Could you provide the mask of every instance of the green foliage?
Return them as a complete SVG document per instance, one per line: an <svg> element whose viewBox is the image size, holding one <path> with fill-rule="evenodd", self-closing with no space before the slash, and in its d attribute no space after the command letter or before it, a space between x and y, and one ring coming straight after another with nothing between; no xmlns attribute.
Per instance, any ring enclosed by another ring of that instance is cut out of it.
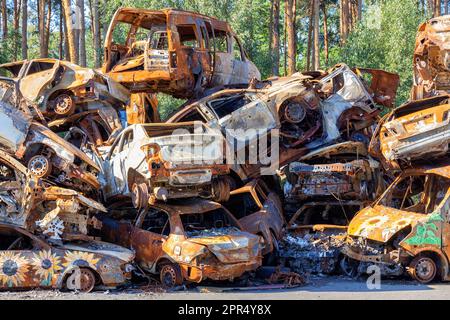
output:
<svg viewBox="0 0 450 320"><path fill-rule="evenodd" d="M341 47L335 47L331 49L330 56L330 61L333 63L344 62L351 66L356 66L372 68L378 68L397 73L400 75L401 82L397 97L397 104L404 102L408 99L410 89L412 85L412 58L415 41L416 31L420 23L428 19L420 11L415 0L400 0L396 1L384 0L378 0L366 5L363 15L363 19L351 33L345 44Z"/></svg>

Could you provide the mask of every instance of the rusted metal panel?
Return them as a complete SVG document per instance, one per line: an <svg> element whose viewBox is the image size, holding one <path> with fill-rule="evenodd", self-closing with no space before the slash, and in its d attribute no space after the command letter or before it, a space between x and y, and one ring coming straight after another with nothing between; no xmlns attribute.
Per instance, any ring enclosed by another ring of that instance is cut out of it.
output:
<svg viewBox="0 0 450 320"><path fill-rule="evenodd" d="M431 19L419 26L416 38L413 60L414 73L413 82L413 86L411 92L411 100L417 100L437 95L450 93L450 62L449 49L447 44L450 31L450 16L446 15Z"/></svg>
<svg viewBox="0 0 450 320"><path fill-rule="evenodd" d="M89 292L98 284L113 287L123 284L130 279L131 263L135 255L131 251L114 245L101 242L92 242L61 245L53 245L23 229L9 225L0 224L0 237L2 245L0 251L0 288L9 290L20 289L47 288L69 289ZM91 273L92 277L85 273ZM78 281L74 278L78 276ZM27 243L31 244L30 248Z"/></svg>
<svg viewBox="0 0 450 320"><path fill-rule="evenodd" d="M260 79L261 75L257 68L248 58L235 34L226 22L192 12L173 9L165 9L158 11L129 8L119 8L114 15L107 33L104 46L105 52L105 60L102 70L115 80L123 84L133 92L164 92L180 98L189 98L197 96L205 89L216 86L249 83L252 78ZM120 25L130 26L125 43L117 43L113 37L114 31ZM241 53L241 58L234 58L232 45L235 42ZM220 41L225 41L226 47L216 47Z"/></svg>

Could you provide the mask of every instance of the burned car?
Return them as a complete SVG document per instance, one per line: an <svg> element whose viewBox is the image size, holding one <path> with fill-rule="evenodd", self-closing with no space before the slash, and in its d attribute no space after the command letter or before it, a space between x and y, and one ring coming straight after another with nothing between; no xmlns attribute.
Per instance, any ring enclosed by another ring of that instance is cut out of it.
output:
<svg viewBox="0 0 450 320"><path fill-rule="evenodd" d="M100 170L100 167L79 149L69 143L49 129L41 124L33 121L31 117L27 116L16 108L3 102L0 102L0 118L2 125L0 129L0 144L4 151L16 157L25 165L34 176L41 178L52 177L53 181L67 187L89 193L94 193L101 186L96 176Z"/></svg>
<svg viewBox="0 0 450 320"><path fill-rule="evenodd" d="M380 157L388 168L396 169L414 162L426 161L443 156L448 152L448 146L450 142L450 122L449 113L450 107L449 96L444 95L408 102L394 110L389 114L380 122L371 142L370 149L371 154Z"/></svg>
<svg viewBox="0 0 450 320"><path fill-rule="evenodd" d="M382 275L391 276L396 276L408 273L419 282L427 283L437 279L450 280L448 257L450 253L448 247L450 226L449 221L450 195L450 165L446 162L404 170L377 201L360 211L349 224L346 244L341 251L347 256L342 261L343 270L347 273L366 273L369 266L374 265L379 267Z"/></svg>
<svg viewBox="0 0 450 320"><path fill-rule="evenodd" d="M168 287L180 285L185 281L198 283L205 279L220 280L231 280L257 268L261 265L262 238L258 236L243 231L238 221L224 208L220 204L206 200L198 199L191 199L169 204L159 203L151 205L149 209L140 213L137 217L128 210L119 221L103 216L98 217L102 222L102 236L105 240L133 249L136 253L135 261L144 270L153 274L159 274L162 284Z"/></svg>
<svg viewBox="0 0 450 320"><path fill-rule="evenodd" d="M99 229L101 225L93 216L99 212L106 212L106 208L101 204L72 189L67 189L55 186L50 182L33 176L21 163L0 149L0 222L11 224L24 228L31 232L39 233L47 238L55 240L65 239L70 240L89 240L94 239L88 235L90 230Z"/></svg>
<svg viewBox="0 0 450 320"><path fill-rule="evenodd" d="M277 78L261 82L252 83L247 89L228 89L219 91L182 108L170 117L167 122L200 121L206 122L213 128L220 129L237 155L239 165L235 162L232 169L235 174L243 179L258 176L262 165L261 160L255 164L239 156L245 151L250 154L258 148L258 143L273 135L275 139L266 144L266 150L259 150L259 155L271 159L271 155L279 154L278 165L282 166L320 147L343 140L368 141L372 134L371 126L378 118L381 108L376 101L385 106L394 101L392 96L386 97L385 83L377 78L381 75L393 84L398 83L398 76L385 72L373 72L370 86L346 65L338 65L325 73L317 72L299 73L283 78ZM279 142L279 151L272 147ZM375 91L378 87L384 90Z"/></svg>
<svg viewBox="0 0 450 320"><path fill-rule="evenodd" d="M123 130L109 150L102 162L104 179L104 195L106 199L132 197L135 208L144 208L148 206L149 201L162 200L200 196L206 198L213 198L217 200L227 200L232 185L226 176L229 172L229 167L223 159L224 140L221 134L210 129L200 122L192 123L167 124L140 124L132 125Z"/></svg>
<svg viewBox="0 0 450 320"><path fill-rule="evenodd" d="M321 223L331 223L337 225L347 225L354 214L377 198L385 186L382 176L380 164L369 156L365 143L354 141L348 141L318 149L285 166L282 171L286 177L284 188L286 207L286 214L290 217L289 228L299 225L307 225Z"/></svg>
<svg viewBox="0 0 450 320"><path fill-rule="evenodd" d="M283 213L283 209L281 200L277 194L269 189L265 183L260 179L256 179L251 181L242 187L231 191L229 200L221 204L230 211L243 227L245 231L259 235L264 239L265 247L262 253L265 255L271 253L275 256L278 252L278 242L282 239L285 225L285 221Z"/></svg>
<svg viewBox="0 0 450 320"><path fill-rule="evenodd" d="M112 113L117 109L125 107L129 99L129 93L127 89L110 78L94 70L78 66L66 61L46 58L47 59L36 59L13 62L0 65L0 70L10 74L10 78L0 77L0 94L3 101L19 107L23 112L33 115L36 120L49 121L69 116L77 112L92 110L97 110L101 113ZM109 121L110 126L118 125L113 121Z"/></svg>
<svg viewBox="0 0 450 320"><path fill-rule="evenodd" d="M157 11L129 8L119 8L114 15L107 32L104 47L104 63L102 71L110 76L133 92L163 92L179 98L190 98L200 93L206 88L224 85L241 84L248 84L252 78L260 79L260 73L256 67L248 58L239 39L226 22L196 13L174 9L165 9Z"/></svg>
<svg viewBox="0 0 450 320"><path fill-rule="evenodd" d="M130 250L111 244L99 241L85 242L74 242L63 244L52 244L40 238L21 228L6 224L0 224L0 290L44 288L52 288L88 292L92 291L95 287L100 285L112 288L122 285L131 277L133 254Z"/></svg>
<svg viewBox="0 0 450 320"><path fill-rule="evenodd" d="M411 100L417 100L437 95L446 94L450 93L450 51L448 47L448 43L450 36L450 16L446 15L433 18L419 26L416 38L413 60L414 71L413 84L411 92Z"/></svg>

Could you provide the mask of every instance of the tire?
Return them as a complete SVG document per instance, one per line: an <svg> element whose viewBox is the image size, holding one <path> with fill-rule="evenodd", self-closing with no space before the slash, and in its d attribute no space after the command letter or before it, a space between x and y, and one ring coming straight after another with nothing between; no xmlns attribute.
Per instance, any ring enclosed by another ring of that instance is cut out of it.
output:
<svg viewBox="0 0 450 320"><path fill-rule="evenodd" d="M219 203L228 201L229 199L232 186L230 185L232 184L229 177L223 177L225 178L221 178L213 180L212 185L212 200Z"/></svg>
<svg viewBox="0 0 450 320"><path fill-rule="evenodd" d="M356 276L358 272L358 265L359 265L358 261L352 259L346 256L342 256L339 262L339 266L343 274L347 276L352 278Z"/></svg>
<svg viewBox="0 0 450 320"><path fill-rule="evenodd" d="M171 288L182 285L183 283L183 279L180 267L177 264L169 263L161 266L160 275L160 280L162 285L167 288Z"/></svg>
<svg viewBox="0 0 450 320"><path fill-rule="evenodd" d="M56 97L54 101L54 111L56 115L61 116L68 116L72 115L75 111L76 106L71 96L65 93Z"/></svg>
<svg viewBox="0 0 450 320"><path fill-rule="evenodd" d="M78 271L76 271L69 275L65 281L65 287L69 289L70 290L77 290L84 293L87 293L91 292L94 288L96 281L95 275L94 274L90 269L84 268L80 268L79 271L80 279L79 288L76 288L77 284L76 285ZM76 289L71 289L74 288Z"/></svg>
<svg viewBox="0 0 450 320"><path fill-rule="evenodd" d="M51 174L52 169L52 165L48 158L42 155L35 155L28 161L28 165L27 166L30 172L35 176L40 178L44 178Z"/></svg>
<svg viewBox="0 0 450 320"><path fill-rule="evenodd" d="M265 258L264 265L273 266L275 266L278 260L279 254L279 246L278 241L272 232L271 234L272 241L273 245L273 249L272 252L268 253Z"/></svg>
<svg viewBox="0 0 450 320"><path fill-rule="evenodd" d="M139 210L142 209L147 209L148 207L149 197L150 199L148 187L146 183L142 183L138 184L136 183L132 185L131 196L132 202L134 207Z"/></svg>
<svg viewBox="0 0 450 320"><path fill-rule="evenodd" d="M425 256L418 256L413 259L409 265L408 269L408 273L410 274L412 278L421 283L426 284L432 282L436 278L437 272L437 266L435 262L432 258Z"/></svg>

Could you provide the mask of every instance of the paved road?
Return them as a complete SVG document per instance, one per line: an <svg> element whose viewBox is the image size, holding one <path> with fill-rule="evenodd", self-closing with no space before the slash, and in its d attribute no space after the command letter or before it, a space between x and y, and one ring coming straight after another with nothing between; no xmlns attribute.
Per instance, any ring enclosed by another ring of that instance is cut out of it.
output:
<svg viewBox="0 0 450 320"><path fill-rule="evenodd" d="M355 280L339 277L326 277L322 278L311 279L311 284L296 288L289 289L237 291L223 290L223 288L211 287L197 287L186 292L158 293L139 290L130 290L118 292L109 291L86 294L63 293L56 291L47 291L9 292L0 292L0 300L31 299L43 299L48 300L57 299L94 300L98 299L117 300L131 300L174 299L178 300L191 299L215 299L238 300L249 299L253 300L272 299L298 299L302 300L317 299L361 299L365 300L388 299L398 299L402 300L419 299L450 299L450 283L438 283L430 285L420 285L410 281L400 281L382 280L380 290L368 290L365 280Z"/></svg>

